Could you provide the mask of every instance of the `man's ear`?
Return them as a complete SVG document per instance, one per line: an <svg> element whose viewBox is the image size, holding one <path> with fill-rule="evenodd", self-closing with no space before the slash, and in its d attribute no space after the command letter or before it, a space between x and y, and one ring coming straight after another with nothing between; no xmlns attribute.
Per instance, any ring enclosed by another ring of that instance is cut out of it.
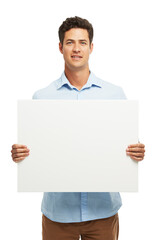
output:
<svg viewBox="0 0 160 240"><path fill-rule="evenodd" d="M93 49L93 43L91 43L90 48L90 55L92 53Z"/></svg>
<svg viewBox="0 0 160 240"><path fill-rule="evenodd" d="M63 54L63 47L60 41L59 44L59 49L62 54Z"/></svg>

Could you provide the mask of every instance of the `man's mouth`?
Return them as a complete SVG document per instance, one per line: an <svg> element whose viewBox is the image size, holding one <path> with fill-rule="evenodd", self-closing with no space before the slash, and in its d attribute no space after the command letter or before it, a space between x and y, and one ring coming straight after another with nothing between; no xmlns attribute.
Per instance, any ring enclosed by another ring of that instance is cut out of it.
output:
<svg viewBox="0 0 160 240"><path fill-rule="evenodd" d="M71 58L76 59L81 59L82 57L83 56L76 55L72 55Z"/></svg>

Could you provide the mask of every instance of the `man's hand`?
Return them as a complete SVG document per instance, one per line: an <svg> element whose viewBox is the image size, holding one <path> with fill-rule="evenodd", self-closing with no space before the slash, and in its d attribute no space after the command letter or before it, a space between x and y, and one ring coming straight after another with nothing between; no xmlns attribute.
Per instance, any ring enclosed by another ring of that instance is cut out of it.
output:
<svg viewBox="0 0 160 240"><path fill-rule="evenodd" d="M12 149L11 151L12 155L11 155L14 162L18 163L19 162L25 159L25 156L26 158L29 154L29 148L28 150L27 146L23 145L15 144L13 146L12 144Z"/></svg>
<svg viewBox="0 0 160 240"><path fill-rule="evenodd" d="M139 144L135 144L129 145L127 149L126 150L126 154L132 158L134 160L138 161L142 161L144 159L145 151L145 145L141 143L137 143Z"/></svg>

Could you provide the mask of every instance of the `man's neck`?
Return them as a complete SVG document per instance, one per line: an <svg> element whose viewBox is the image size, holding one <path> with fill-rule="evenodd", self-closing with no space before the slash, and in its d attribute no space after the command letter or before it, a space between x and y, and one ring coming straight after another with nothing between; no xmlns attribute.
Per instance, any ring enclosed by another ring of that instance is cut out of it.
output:
<svg viewBox="0 0 160 240"><path fill-rule="evenodd" d="M70 71L69 69L65 68L65 74L67 78L71 84L71 85L75 86L79 91L87 82L89 77L90 71L89 73L89 68L86 68L82 70L78 71Z"/></svg>

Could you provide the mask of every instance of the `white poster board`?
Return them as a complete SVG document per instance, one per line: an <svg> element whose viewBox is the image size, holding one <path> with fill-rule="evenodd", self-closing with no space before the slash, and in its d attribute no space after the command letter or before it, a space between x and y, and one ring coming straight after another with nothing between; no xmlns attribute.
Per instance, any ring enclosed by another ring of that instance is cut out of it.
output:
<svg viewBox="0 0 160 240"><path fill-rule="evenodd" d="M138 191L138 163L125 154L127 146L138 142L138 102L126 100L83 100L79 101L75 100L18 100L18 143L27 145L30 150L30 155L18 164L18 191L53 192L97 192Z"/></svg>

